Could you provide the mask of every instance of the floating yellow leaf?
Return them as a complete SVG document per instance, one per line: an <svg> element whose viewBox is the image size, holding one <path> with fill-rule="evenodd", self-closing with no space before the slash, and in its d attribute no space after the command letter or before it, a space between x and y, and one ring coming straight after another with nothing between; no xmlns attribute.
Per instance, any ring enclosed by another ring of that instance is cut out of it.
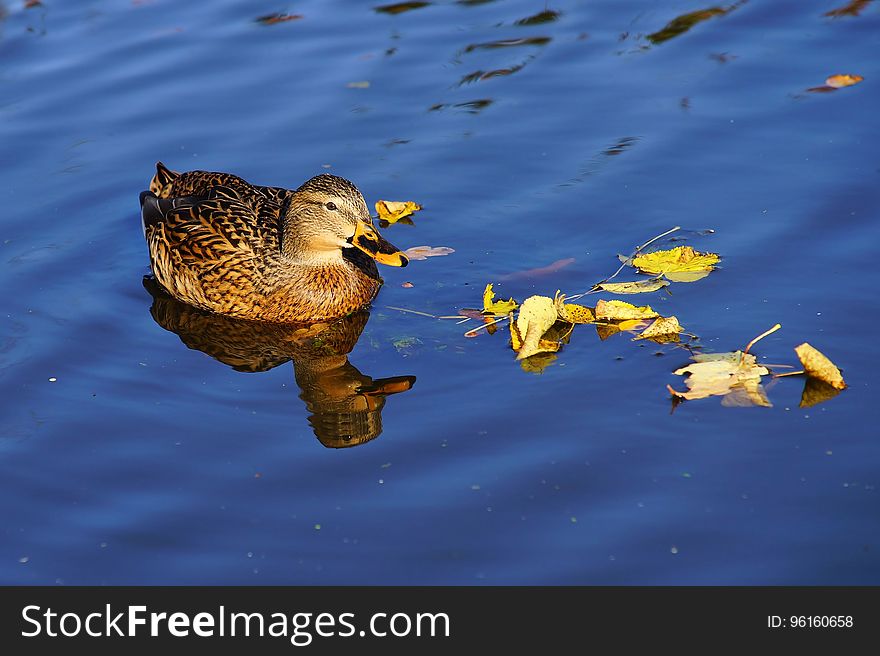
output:
<svg viewBox="0 0 880 656"><path fill-rule="evenodd" d="M559 320L574 324L582 324L593 323L595 319L594 309L578 304L564 303L565 295L557 291L554 301Z"/></svg>
<svg viewBox="0 0 880 656"><path fill-rule="evenodd" d="M521 360L537 353L558 350L559 346L558 342L541 341L543 334L554 325L557 319L557 313L553 300L545 296L531 296L524 301L517 316L515 328L522 340L521 347L518 351L517 359Z"/></svg>
<svg viewBox="0 0 880 656"><path fill-rule="evenodd" d="M611 293L618 294L626 294L647 293L659 290L669 285L668 281L661 278L652 278L647 280L615 283L601 283L597 285L598 288Z"/></svg>
<svg viewBox="0 0 880 656"><path fill-rule="evenodd" d="M423 209L420 205L411 201L401 202L380 200L375 203L375 208L380 219L391 224L395 223L402 218L410 215L417 211Z"/></svg>
<svg viewBox="0 0 880 656"><path fill-rule="evenodd" d="M655 318L660 315L649 306L636 306L632 304L616 300L607 301L603 300L599 300L596 305L595 312L597 320L610 320L615 321L633 319L646 319Z"/></svg>
<svg viewBox="0 0 880 656"><path fill-rule="evenodd" d="M864 79L861 75L849 74L839 74L830 76L826 79L825 84L830 87L836 88L840 88L854 85L860 82Z"/></svg>
<svg viewBox="0 0 880 656"><path fill-rule="evenodd" d="M517 308L517 304L512 297L506 301L501 300L495 301L495 294L493 290L493 283L488 283L484 291L483 298L483 313L499 316L505 316Z"/></svg>
<svg viewBox="0 0 880 656"><path fill-rule="evenodd" d="M681 393L670 386L666 387L673 395L685 399L698 399L710 396L724 396L735 394L726 405L755 405L769 407L771 403L767 399L760 385L760 377L769 374L769 370L757 364L756 356L740 351L729 353L694 355L696 362L673 372L678 375L690 374L685 381L690 390Z"/></svg>
<svg viewBox="0 0 880 656"><path fill-rule="evenodd" d="M649 339L662 343L666 343L672 341L678 341L678 334L684 330L674 315L667 318L659 317L639 335L636 339Z"/></svg>
<svg viewBox="0 0 880 656"><path fill-rule="evenodd" d="M682 272L711 271L720 260L719 255L712 253L701 253L695 250L690 246L680 246L672 249L656 251L652 253L637 256L633 260L633 265L642 272L655 275Z"/></svg>
<svg viewBox="0 0 880 656"><path fill-rule="evenodd" d="M846 385L838 368L822 353L807 343L803 343L795 348L797 355L803 366L806 373L810 376L818 379L830 385L836 389L843 390Z"/></svg>

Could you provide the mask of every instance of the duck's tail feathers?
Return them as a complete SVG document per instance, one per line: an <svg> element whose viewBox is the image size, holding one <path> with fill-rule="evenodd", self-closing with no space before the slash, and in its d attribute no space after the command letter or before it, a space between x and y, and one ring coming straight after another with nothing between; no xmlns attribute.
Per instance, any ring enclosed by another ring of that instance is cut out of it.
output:
<svg viewBox="0 0 880 656"><path fill-rule="evenodd" d="M181 174L169 169L160 161L156 163L157 172L152 179L150 185L150 191L156 196L160 198L167 198L170 194L170 189L172 182Z"/></svg>

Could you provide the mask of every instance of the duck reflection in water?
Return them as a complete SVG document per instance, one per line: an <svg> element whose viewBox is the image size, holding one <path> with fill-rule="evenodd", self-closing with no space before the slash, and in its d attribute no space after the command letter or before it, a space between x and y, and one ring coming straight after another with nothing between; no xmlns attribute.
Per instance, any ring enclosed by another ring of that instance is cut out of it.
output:
<svg viewBox="0 0 880 656"><path fill-rule="evenodd" d="M146 276L143 284L153 297L151 316L161 327L176 334L187 347L201 351L238 371L247 372L267 371L289 361L293 362L295 379L301 390L300 396L310 414L309 421L319 441L328 448L341 448L359 445L378 437L382 430L381 412L387 395L408 391L415 382L415 376L400 376L378 379L363 374L347 360L369 318L369 312L364 310L334 321L309 325L277 324L240 320L205 312L171 298L151 276Z"/></svg>

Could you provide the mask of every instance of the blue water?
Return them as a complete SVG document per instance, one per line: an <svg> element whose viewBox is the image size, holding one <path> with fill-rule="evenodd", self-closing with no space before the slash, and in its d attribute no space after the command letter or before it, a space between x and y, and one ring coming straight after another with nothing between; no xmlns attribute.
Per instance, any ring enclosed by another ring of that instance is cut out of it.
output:
<svg viewBox="0 0 880 656"><path fill-rule="evenodd" d="M880 2L863 3L860 15L824 16L847 0L743 1L682 31L674 18L712 6L695 1L434 2L398 13L337 1L180 3L166 0L25 3L0 1L0 201L0 320L0 583L13 584L880 584L880 412L872 385L880 364L872 327L877 323L880 107ZM392 225L385 233L397 246L449 246L456 253L382 271L386 282L349 357L348 379L415 376L413 388L385 398L380 430L347 448L327 448L309 422L316 391L294 379L294 363L312 356L274 352L278 338L253 338L276 358L264 371L243 373L189 343L224 327L209 322L180 337L155 320L137 201L160 159L175 169L228 170L256 183L290 186L326 170L354 180L369 201L415 199L425 206L410 225ZM395 306L444 317L478 305L487 281L506 297L583 291L618 267L617 255L674 226L715 232L694 245L723 254L723 267L704 280L639 300L677 317L708 351L736 350L778 321L783 327L754 348L764 362L797 364L791 347L808 340L840 365L850 388L820 405L799 409L803 378L782 378L766 386L773 408L730 408L713 397L672 407L665 385L684 386L672 372L689 361L685 350L615 336L600 342L590 326L579 326L555 362L540 374L523 372L501 333L464 338L465 325L390 309ZM808 92L836 72L863 75L863 83L830 93ZM544 275L507 276L570 258L575 262ZM255 19L281 10L303 17L267 25Z"/></svg>

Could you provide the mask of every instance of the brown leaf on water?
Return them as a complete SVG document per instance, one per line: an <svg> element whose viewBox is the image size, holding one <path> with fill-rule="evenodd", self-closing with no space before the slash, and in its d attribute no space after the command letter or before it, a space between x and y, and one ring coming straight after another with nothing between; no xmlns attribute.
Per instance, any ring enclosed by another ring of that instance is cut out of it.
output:
<svg viewBox="0 0 880 656"><path fill-rule="evenodd" d="M819 379L808 376L805 381L799 408L808 408L835 397L842 391Z"/></svg>
<svg viewBox="0 0 880 656"><path fill-rule="evenodd" d="M830 87L839 88L850 86L857 84L865 79L861 75L847 74L839 74L830 76L825 80L825 84Z"/></svg>
<svg viewBox="0 0 880 656"><path fill-rule="evenodd" d="M257 18L256 22L266 25L270 25L303 19L303 15L282 13L274 13Z"/></svg>
<svg viewBox="0 0 880 656"><path fill-rule="evenodd" d="M845 389L846 385L839 369L823 354L809 344L805 342L794 348L798 357L802 364L807 375L820 380L839 390Z"/></svg>
<svg viewBox="0 0 880 656"><path fill-rule="evenodd" d="M410 260L424 260L430 257L445 256L455 252L453 248L445 247L417 246L405 250L404 253Z"/></svg>
<svg viewBox="0 0 880 656"><path fill-rule="evenodd" d="M651 319L660 316L649 306L637 306L621 301L615 300L607 301L603 299L597 302L595 310L596 319L603 321L617 321L633 319Z"/></svg>
<svg viewBox="0 0 880 656"><path fill-rule="evenodd" d="M378 200L375 204L375 208L377 212L379 219L388 223L392 224L403 218L411 215L415 212L421 210L422 206L412 201L394 201Z"/></svg>
<svg viewBox="0 0 880 656"><path fill-rule="evenodd" d="M835 18L846 16L857 17L863 11L872 0L851 0L846 5L833 9L825 13L824 16Z"/></svg>

